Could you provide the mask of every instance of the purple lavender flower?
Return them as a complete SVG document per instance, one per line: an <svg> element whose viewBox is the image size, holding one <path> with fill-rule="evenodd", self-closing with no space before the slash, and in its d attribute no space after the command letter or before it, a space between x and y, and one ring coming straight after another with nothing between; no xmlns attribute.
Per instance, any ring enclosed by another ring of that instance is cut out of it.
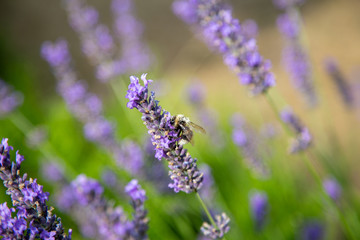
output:
<svg viewBox="0 0 360 240"><path fill-rule="evenodd" d="M256 230L259 231L264 227L265 222L268 211L269 206L268 205L268 198L266 193L258 190L252 192L249 196L250 204L250 209L252 217L254 221Z"/></svg>
<svg viewBox="0 0 360 240"><path fill-rule="evenodd" d="M144 83L144 86L140 85L138 77L132 76L130 78L131 82L126 96L129 100L127 107L131 109L136 108L142 113L142 119L148 130L148 132L151 136L151 140L156 149L155 157L160 160L164 158L168 161L170 170L169 174L172 181L174 181L168 185L176 192L182 191L188 193L200 190L203 178L203 174L198 169L196 164L197 160L191 157L191 156L183 146L179 144L181 137L179 137L180 131L174 127L170 113L162 110L155 98L155 93L148 94L148 87L152 80L146 79L146 74L142 74L141 78Z"/></svg>
<svg viewBox="0 0 360 240"><path fill-rule="evenodd" d="M63 170L61 166L53 162L49 162L51 163L44 163L42 166L42 171L41 171L44 176L44 178L52 182L58 182L64 180L64 174Z"/></svg>
<svg viewBox="0 0 360 240"><path fill-rule="evenodd" d="M300 235L300 239L303 240L322 240L324 237L324 230L323 225L316 221L309 221L305 223L301 230Z"/></svg>
<svg viewBox="0 0 360 240"><path fill-rule="evenodd" d="M202 164L200 167L200 171L204 174L203 181L203 185L200 191L201 196L206 200L204 201L212 201L213 198L214 200L214 180L212 174L212 172L210 166L206 164Z"/></svg>
<svg viewBox="0 0 360 240"><path fill-rule="evenodd" d="M6 239L34 239L37 237L44 239L71 239L71 230L69 230L68 237L65 233L61 221L62 220L52 213L53 208L47 206L46 202L48 199L49 194L43 191L43 186L37 184L37 179L31 179L27 180L27 174L20 176L20 167L24 157L19 154L17 150L16 155L16 161L12 162L10 159L10 152L13 148L8 145L8 139L3 139L0 145L0 177L7 189L6 193L11 196L12 202L17 211L16 217L12 218L11 216L11 212L16 212L14 208L9 209L5 203L0 206L0 234Z"/></svg>
<svg viewBox="0 0 360 240"><path fill-rule="evenodd" d="M247 124L246 124L244 119L238 114L234 114L232 119L232 123L234 127L233 134L232 133L233 140L236 145L241 148L244 157L249 168L259 177L265 178L269 176L269 171L267 167L263 158L260 153L260 149L263 149L260 142L260 138L252 128Z"/></svg>
<svg viewBox="0 0 360 240"><path fill-rule="evenodd" d="M23 95L19 92L13 91L13 89L8 85L1 78L0 81L0 103L1 101L0 108L0 118L2 118L6 115L13 111L19 106L22 104L23 100Z"/></svg>
<svg viewBox="0 0 360 240"><path fill-rule="evenodd" d="M114 42L111 36L107 27L98 23L98 12L94 8L87 6L83 0L66 0L65 3L69 18L70 24L73 28L79 34L82 44L82 49L84 53L88 58L92 64L97 65L101 63L110 59L114 55L115 47Z"/></svg>
<svg viewBox="0 0 360 240"><path fill-rule="evenodd" d="M331 79L333 80L336 85L339 92L346 106L350 107L350 108L354 106L354 99L353 92L339 68L338 63L332 58L328 58L324 61L325 63L325 67Z"/></svg>
<svg viewBox="0 0 360 240"><path fill-rule="evenodd" d="M63 193L58 200L61 203L67 203L67 205L62 204L64 210L71 214L77 221L80 225L83 235L88 237L100 239L109 239L113 240L118 239L135 239L144 240L148 238L146 234L148 226L147 212L144 207L144 202L146 198L145 192L137 182L137 180L132 180L127 186L125 191L128 193L131 198L131 202L134 209L133 220L128 220L121 207L114 207L112 203L105 199L103 195L103 188L96 180L89 178L84 175L80 175L69 185L64 187Z"/></svg>
<svg viewBox="0 0 360 240"><path fill-rule="evenodd" d="M135 239L147 239L147 235L146 233L148 229L148 223L149 221L147 217L147 211L145 210L144 203L146 199L145 191L143 190L136 179L133 179L125 188L125 192L130 196L132 200L131 202L133 207L135 211L133 215L133 219L132 224L133 224L133 228L131 232L131 236Z"/></svg>
<svg viewBox="0 0 360 240"><path fill-rule="evenodd" d="M283 62L286 68L290 75L293 84L295 88L301 92L304 96L307 102L311 106L316 105L317 101L317 97L314 90L312 75L312 71L308 54L306 50L301 41L301 21L300 16L295 10L291 8L287 8L286 13L279 16L277 20L277 24L279 29L286 41L286 45L283 50Z"/></svg>
<svg viewBox="0 0 360 240"><path fill-rule="evenodd" d="M257 48L256 41L249 33L248 29L242 27L237 19L232 17L231 9L221 1L217 0L179 0L174 2L173 7L173 11L185 22L194 26L201 31L204 38L210 47L223 54L225 64L237 74L241 83L251 87L251 93L255 95L266 92L267 89L275 85L275 79L273 75L270 71L271 65L270 61L264 59L259 53Z"/></svg>
<svg viewBox="0 0 360 240"><path fill-rule="evenodd" d="M142 158L138 155L139 149L134 142L130 145L124 141L124 146L121 146L115 136L115 126L105 118L103 114L102 101L94 94L88 92L86 85L81 81L77 80L76 74L71 66L71 58L67 46L67 42L63 40L59 40L53 44L49 42L44 43L41 50L43 58L53 67L53 71L58 81L58 90L64 99L71 113L84 125L83 129L85 137L90 141L94 142L101 146L114 156L119 166L127 170L133 174L139 174L139 169L142 165ZM131 154L132 150L138 154Z"/></svg>
<svg viewBox="0 0 360 240"><path fill-rule="evenodd" d="M113 14L115 18L115 24L114 29L121 44L122 53L121 57L127 63L127 72L141 71L145 70L149 68L153 59L153 57L147 45L142 42L144 29L142 24L134 15L134 7L133 0L112 0L112 8Z"/></svg>
<svg viewBox="0 0 360 240"><path fill-rule="evenodd" d="M199 82L195 82L195 83L188 86L186 90L187 96L190 102L191 103L197 106L198 105L203 105L205 97L205 89L203 85Z"/></svg>
<svg viewBox="0 0 360 240"><path fill-rule="evenodd" d="M203 224L201 228L201 230L203 234L205 237L209 237L211 239L221 239L230 229L230 225L229 227L230 220L228 216L224 213L220 214L222 215L217 215L215 216L215 220L216 226L210 225L209 223L205 222Z"/></svg>
<svg viewBox="0 0 360 240"><path fill-rule="evenodd" d="M247 19L249 20L245 20L242 24L242 26L243 32L245 37L249 39L254 38L256 38L258 34L258 27L255 21L251 19Z"/></svg>
<svg viewBox="0 0 360 240"><path fill-rule="evenodd" d="M340 199L342 191L341 187L337 181L333 178L327 178L327 179L323 181L323 187L325 191L330 198L335 201L337 201Z"/></svg>
<svg viewBox="0 0 360 240"><path fill-rule="evenodd" d="M131 0L113 0L112 7L115 19L115 32L119 40L121 47L121 51L117 46L107 26L100 24L98 18L98 12L93 8L89 6L82 0L65 0L66 7L69 17L70 24L80 37L83 51L89 60L96 68L96 77L100 80L104 82L108 81L127 72L142 69L147 69L150 65L152 57L148 48L142 41L143 28L141 23L133 16L134 8Z"/></svg>
<svg viewBox="0 0 360 240"><path fill-rule="evenodd" d="M293 113L291 109L288 108L281 111L280 116L283 122L287 124L295 134L296 135L296 139L295 139L290 147L289 151L291 154L306 150L311 145L312 141L312 137L308 129L308 128L303 125L298 117Z"/></svg>

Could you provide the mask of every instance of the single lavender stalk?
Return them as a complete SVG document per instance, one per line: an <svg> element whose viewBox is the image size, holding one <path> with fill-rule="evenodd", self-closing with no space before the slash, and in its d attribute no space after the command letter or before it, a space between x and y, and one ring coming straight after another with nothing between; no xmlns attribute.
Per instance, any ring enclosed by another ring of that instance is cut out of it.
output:
<svg viewBox="0 0 360 240"><path fill-rule="evenodd" d="M88 178L84 175L79 175L71 184L64 187L58 199L58 204L66 211L73 215L79 224L84 236L93 238L114 240L119 239L129 240L134 239L143 240L148 239L146 234L148 226L147 212L144 207L144 203L146 199L145 192L137 182L137 180L133 180L125 187L125 191L131 198L131 203L134 209L133 220L129 220L120 206L116 207L110 202L103 197L103 187L94 179Z"/></svg>
<svg viewBox="0 0 360 240"><path fill-rule="evenodd" d="M134 15L135 9L134 5L133 0L112 0L112 10L114 17L114 30L118 39L121 44L122 55L121 56L126 64L126 68L127 72L142 71L148 69L152 63L153 57L149 48L143 41L143 35L144 29L143 25Z"/></svg>
<svg viewBox="0 0 360 240"><path fill-rule="evenodd" d="M107 120L103 114L102 102L96 95L91 93L86 89L86 85L82 82L77 80L76 74L71 66L71 58L67 46L67 42L63 40L60 40L54 43L46 42L43 44L41 52L43 57L53 69L54 74L58 81L58 90L64 99L71 113L84 125L83 129L85 137L90 141L94 142L106 149L113 155L119 165L133 174L138 174L142 166L142 160L138 153L138 147L135 146L136 143L124 142L124 145L120 145L114 134L115 132L115 127ZM134 162L132 158L132 151L127 148L135 149L136 156L137 156Z"/></svg>
<svg viewBox="0 0 360 240"><path fill-rule="evenodd" d="M261 191L255 190L255 191L251 192L249 196L250 204L250 208L251 214L255 224L255 228L257 231L261 231L265 224L266 217L268 213L269 209L268 198L266 193Z"/></svg>
<svg viewBox="0 0 360 240"><path fill-rule="evenodd" d="M317 221L309 221L305 223L300 232L299 236L301 240L322 240L324 237L324 228L322 224Z"/></svg>
<svg viewBox="0 0 360 240"><path fill-rule="evenodd" d="M132 76L130 78L131 82L126 96L129 100L127 107L131 109L136 108L142 113L142 119L148 130L148 132L151 136L151 140L156 149L155 157L160 160L164 157L168 162L170 170L169 174L172 181L168 186L176 192L182 191L186 193L197 192L202 185L203 175L197 168L197 160L191 157L191 156L183 146L179 144L181 137L179 137L179 130L176 129L172 121L172 117L169 112L164 111L155 99L155 93L148 94L148 86L153 80L146 80L146 74L142 74L141 78L144 83L144 86L140 85L138 77Z"/></svg>
<svg viewBox="0 0 360 240"><path fill-rule="evenodd" d="M144 203L146 199L145 191L143 190L136 179L134 179L125 187L125 191L131 198L131 204L133 207L135 211L133 215L133 219L132 222L133 228L130 235L131 235L133 239L148 239L147 235L148 225L147 211L145 210Z"/></svg>
<svg viewBox="0 0 360 240"><path fill-rule="evenodd" d="M207 42L209 46L222 54L226 65L237 74L241 83L249 86L253 95L264 93L271 87L275 85L275 79L273 75L270 71L271 65L270 61L264 60L258 51L255 39L242 27L237 19L233 18L231 10L222 0L176 0L173 5L173 11L186 23L193 26L202 33L203 39Z"/></svg>
<svg viewBox="0 0 360 240"><path fill-rule="evenodd" d="M248 167L254 172L256 176L264 178L268 177L270 173L266 165L264 160L260 154L260 150L261 146L259 137L251 127L246 124L243 118L239 115L234 115L232 121L234 128L232 136L233 137L233 141L237 146L241 148Z"/></svg>
<svg viewBox="0 0 360 240"><path fill-rule="evenodd" d="M23 100L23 95L19 92L13 91L13 89L1 79L0 80L0 103L1 101L0 108L0 118L2 118L12 112L19 106L22 104Z"/></svg>
<svg viewBox="0 0 360 240"><path fill-rule="evenodd" d="M328 178L323 181L323 187L326 193L333 201L338 202L341 197L342 191L341 187L335 178Z"/></svg>
<svg viewBox="0 0 360 240"><path fill-rule="evenodd" d="M53 208L48 206L46 202L49 196L49 193L43 191L43 186L37 184L37 180L31 178L27 181L27 174L20 176L20 170L21 164L24 160L24 157L20 155L18 151L16 153L16 162L12 162L10 159L10 152L13 148L8 145L8 139L3 139L0 145L0 177L7 189L6 194L10 195L14 206L17 210L15 219L11 217L11 212L15 212L14 208L9 209L5 203L0 206L0 234L7 239L33 239L37 238L46 239L71 239L72 230L66 235L60 219L56 215L52 213Z"/></svg>
<svg viewBox="0 0 360 240"><path fill-rule="evenodd" d="M301 17L296 8L296 5L292 5L290 4L286 5L282 4L275 0L275 5L278 5L279 8L283 8L285 5L285 13L281 15L277 18L277 23L279 30L283 36L286 41L286 45L283 50L283 62L286 68L290 75L293 84L296 90L299 90L304 96L309 106L313 106L317 104L317 97L314 90L312 72L310 61L308 54L304 45L301 38L302 31L301 30ZM298 3L295 1L289 1L295 4Z"/></svg>
<svg viewBox="0 0 360 240"><path fill-rule="evenodd" d="M228 216L224 213L220 214L222 215L216 215L215 217L216 225L207 223L208 222L204 222L201 228L201 230L204 236L213 239L219 239L223 238L226 233L230 230L230 225L229 227L230 220Z"/></svg>
<svg viewBox="0 0 360 240"><path fill-rule="evenodd" d="M282 121L287 124L294 133L295 133L296 137L291 145L289 149L289 152L293 154L296 153L303 151L310 147L310 146L312 142L312 137L308 129L308 128L303 125L298 117L293 113L291 109L287 108L280 113L280 114Z"/></svg>
<svg viewBox="0 0 360 240"><path fill-rule="evenodd" d="M181 130L174 126L174 121L169 112L163 110L156 99L153 91L149 97L148 87L152 80L148 80L145 73L140 78L144 82L144 86L141 85L138 78L134 76L130 76L130 83L126 97L129 101L127 107L131 109L136 108L142 113L142 119L147 128L152 142L155 147L155 157L160 160L164 158L168 161L168 165L170 169L169 174L172 181L168 186L176 192L182 191L186 193L195 192L198 199L212 224L205 223L204 227L204 231L212 236L223 236L229 229L228 223L230 221L224 212L221 216L216 216L216 223L198 192L202 186L203 178L203 174L198 170L196 161L180 143L182 139L181 134Z"/></svg>
<svg viewBox="0 0 360 240"><path fill-rule="evenodd" d="M347 82L343 74L340 70L338 64L335 59L331 58L328 58L324 61L326 70L330 77L336 85L339 92L343 100L347 107L351 108L354 107L354 96L351 88Z"/></svg>

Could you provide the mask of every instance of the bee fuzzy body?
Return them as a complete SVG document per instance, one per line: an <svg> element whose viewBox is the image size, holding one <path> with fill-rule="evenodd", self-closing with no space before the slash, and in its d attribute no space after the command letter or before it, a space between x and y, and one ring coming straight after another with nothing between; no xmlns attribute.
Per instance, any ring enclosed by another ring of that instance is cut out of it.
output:
<svg viewBox="0 0 360 240"><path fill-rule="evenodd" d="M173 116L171 119L171 123L179 133L180 141L179 140L179 145L183 145L189 142L193 145L194 144L193 137L193 129L197 130L200 132L205 133L205 130L201 127L196 124L192 123L189 118L181 114L180 114Z"/></svg>

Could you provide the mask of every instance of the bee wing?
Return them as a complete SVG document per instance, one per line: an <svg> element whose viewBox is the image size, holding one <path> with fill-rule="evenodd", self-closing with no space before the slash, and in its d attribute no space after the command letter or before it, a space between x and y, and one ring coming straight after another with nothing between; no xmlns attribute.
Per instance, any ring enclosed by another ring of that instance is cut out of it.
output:
<svg viewBox="0 0 360 240"><path fill-rule="evenodd" d="M199 132L203 134L207 134L206 133L205 129L198 125L192 122L189 122L189 126L190 125L192 129L197 130L195 131Z"/></svg>

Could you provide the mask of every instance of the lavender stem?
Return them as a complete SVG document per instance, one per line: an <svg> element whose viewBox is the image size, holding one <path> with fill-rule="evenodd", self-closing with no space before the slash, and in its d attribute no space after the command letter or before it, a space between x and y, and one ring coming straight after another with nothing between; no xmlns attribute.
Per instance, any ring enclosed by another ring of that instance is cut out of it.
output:
<svg viewBox="0 0 360 240"><path fill-rule="evenodd" d="M203 200L202 199L199 193L197 191L196 194L197 198L204 210L209 220L214 227L218 229L216 224L215 221L210 213L210 212L207 207ZM226 238L224 237L221 239L226 240Z"/></svg>
<svg viewBox="0 0 360 240"><path fill-rule="evenodd" d="M306 149L305 152L306 155L302 155L307 167L322 189L322 184L321 177L317 170L315 168L313 164L316 160L311 150L312 149ZM336 205L325 191L323 191L326 198L337 212L344 229L350 240L351 239L356 239L347 221L342 212L337 205ZM278 109L276 105L268 93L265 94L267 102L279 121L280 121L281 125L285 131L289 136L293 135L290 130L279 117L279 113Z"/></svg>
<svg viewBox="0 0 360 240"><path fill-rule="evenodd" d="M50 159L56 160L60 164L65 167L66 171L65 171L68 175L73 177L76 176L76 171L68 164L60 158L56 157L55 156L55 151L50 143L46 140L45 140L42 147L37 148L45 158L46 160L51 161ZM9 118L12 123L26 136L27 136L34 127L32 123L20 112L16 111L11 114Z"/></svg>

